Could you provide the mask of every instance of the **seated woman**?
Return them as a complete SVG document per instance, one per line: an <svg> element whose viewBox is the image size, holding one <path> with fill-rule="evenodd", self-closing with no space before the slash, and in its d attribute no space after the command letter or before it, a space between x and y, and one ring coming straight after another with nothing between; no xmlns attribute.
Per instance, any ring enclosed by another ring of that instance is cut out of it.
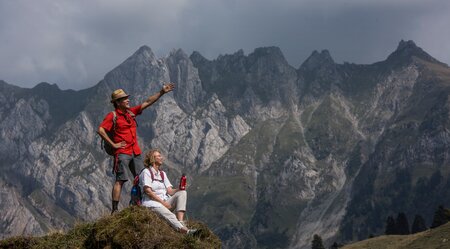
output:
<svg viewBox="0 0 450 249"><path fill-rule="evenodd" d="M164 159L159 150L153 149L146 154L144 161L145 168L139 175L140 186L143 191L143 196L142 205L150 208L159 214L169 222L171 226L175 228L178 231L182 233L191 235L196 233L197 229L188 229L185 225L183 220L186 209L187 196L187 192L184 190L173 189L171 184L166 174L161 169ZM175 211L176 215L171 211L171 210Z"/></svg>

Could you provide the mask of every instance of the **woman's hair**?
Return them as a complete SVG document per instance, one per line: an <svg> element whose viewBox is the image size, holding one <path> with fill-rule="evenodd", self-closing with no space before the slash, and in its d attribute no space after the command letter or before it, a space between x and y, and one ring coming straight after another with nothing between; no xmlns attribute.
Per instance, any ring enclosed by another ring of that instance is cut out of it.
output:
<svg viewBox="0 0 450 249"><path fill-rule="evenodd" d="M144 161L145 168L146 167L151 167L155 162L155 158L154 153L157 152L162 153L158 150L160 149L153 149L149 150L145 156Z"/></svg>

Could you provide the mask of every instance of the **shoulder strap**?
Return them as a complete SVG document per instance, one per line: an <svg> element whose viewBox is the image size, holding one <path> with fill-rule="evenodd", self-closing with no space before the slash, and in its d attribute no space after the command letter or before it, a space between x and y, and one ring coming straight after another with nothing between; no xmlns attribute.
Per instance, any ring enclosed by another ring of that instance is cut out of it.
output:
<svg viewBox="0 0 450 249"><path fill-rule="evenodd" d="M154 175L151 169L149 167L149 171L151 175L152 183L154 180Z"/></svg>
<svg viewBox="0 0 450 249"><path fill-rule="evenodd" d="M160 171L161 179L164 183L164 178L165 172L161 170ZM153 172L149 167L149 170L151 175L152 183L154 180L154 176Z"/></svg>
<svg viewBox="0 0 450 249"><path fill-rule="evenodd" d="M162 181L164 182L165 172L161 170L160 169L160 173Z"/></svg>
<svg viewBox="0 0 450 249"><path fill-rule="evenodd" d="M136 116L133 112L128 109L127 110L127 111L131 117L132 117L135 122L135 123L138 128L138 122L137 124Z"/></svg>
<svg viewBox="0 0 450 249"><path fill-rule="evenodd" d="M137 119L136 121L136 116L133 112L128 109L127 108L127 113L132 117L136 124L136 126L138 126ZM113 113L113 119L114 129L115 129L117 117L117 115L115 111L111 112Z"/></svg>
<svg viewBox="0 0 450 249"><path fill-rule="evenodd" d="M113 117L113 129L115 132L117 117L117 115L115 111L112 111Z"/></svg>
<svg viewBox="0 0 450 249"><path fill-rule="evenodd" d="M136 116L131 110L127 109L127 111L130 115L131 116L134 118Z"/></svg>

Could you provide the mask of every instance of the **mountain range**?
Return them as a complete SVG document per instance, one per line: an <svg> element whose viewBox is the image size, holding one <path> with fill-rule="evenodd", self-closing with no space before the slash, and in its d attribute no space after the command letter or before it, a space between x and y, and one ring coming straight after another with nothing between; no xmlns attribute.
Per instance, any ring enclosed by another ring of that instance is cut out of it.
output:
<svg viewBox="0 0 450 249"><path fill-rule="evenodd" d="M173 50L167 57L157 58L149 47L143 46L91 88L78 91L60 89L55 84L41 83L30 89L21 88L0 80L0 170L0 211L0 236L4 238L15 235L41 235L53 230L68 230L78 221L91 221L109 213L112 182L111 159L102 150L96 130L104 115L111 111L110 94L119 87L131 95L131 103L138 104L160 89L164 82L175 82L176 90L166 95L138 117L139 142L144 149L159 147L166 158L165 170L174 184L182 172L188 175L189 196L188 215L204 222L221 238L224 248L309 248L313 235L318 233L327 243L357 241L383 232L386 216L404 212L410 219L419 213L430 223L435 209L440 204L450 206L449 118L450 68L429 55L412 41L400 41L398 48L383 61L367 65L335 62L327 50L313 52L299 68L291 67L278 47L258 48L246 56L242 50L210 61L196 51L189 56L181 49ZM123 193L122 208L127 205L129 183Z"/></svg>

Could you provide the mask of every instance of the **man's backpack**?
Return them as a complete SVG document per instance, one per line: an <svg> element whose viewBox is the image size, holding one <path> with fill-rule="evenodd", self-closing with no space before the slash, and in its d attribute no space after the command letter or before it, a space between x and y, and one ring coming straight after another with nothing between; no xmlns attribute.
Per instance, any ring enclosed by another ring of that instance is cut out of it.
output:
<svg viewBox="0 0 450 249"><path fill-rule="evenodd" d="M109 144L109 143L102 139L102 147L108 155L113 156L115 155L115 150L112 145ZM106 131L106 133L112 141L114 141L113 139L116 126L117 116L116 112L114 111L112 111L113 117L113 129L109 130L111 131ZM127 111L133 119L135 118L135 114L129 110L127 110Z"/></svg>
<svg viewBox="0 0 450 249"><path fill-rule="evenodd" d="M107 142L106 141L102 139L102 147L108 155L113 156L114 156L114 152L115 150L112 145ZM106 131L107 136L114 142L113 137L115 130L116 125L117 115L115 111L112 112L113 116L113 129L109 131Z"/></svg>
<svg viewBox="0 0 450 249"><path fill-rule="evenodd" d="M131 190L131 196L129 205L131 206L135 205L136 206L140 206L142 203L142 191L140 187L140 182L139 178L140 174L139 174L135 176ZM165 173L161 170L160 172L161 178L162 180L160 181L164 182ZM151 169L149 169L151 175L152 183L154 180L154 175ZM143 169L141 172L142 173Z"/></svg>

